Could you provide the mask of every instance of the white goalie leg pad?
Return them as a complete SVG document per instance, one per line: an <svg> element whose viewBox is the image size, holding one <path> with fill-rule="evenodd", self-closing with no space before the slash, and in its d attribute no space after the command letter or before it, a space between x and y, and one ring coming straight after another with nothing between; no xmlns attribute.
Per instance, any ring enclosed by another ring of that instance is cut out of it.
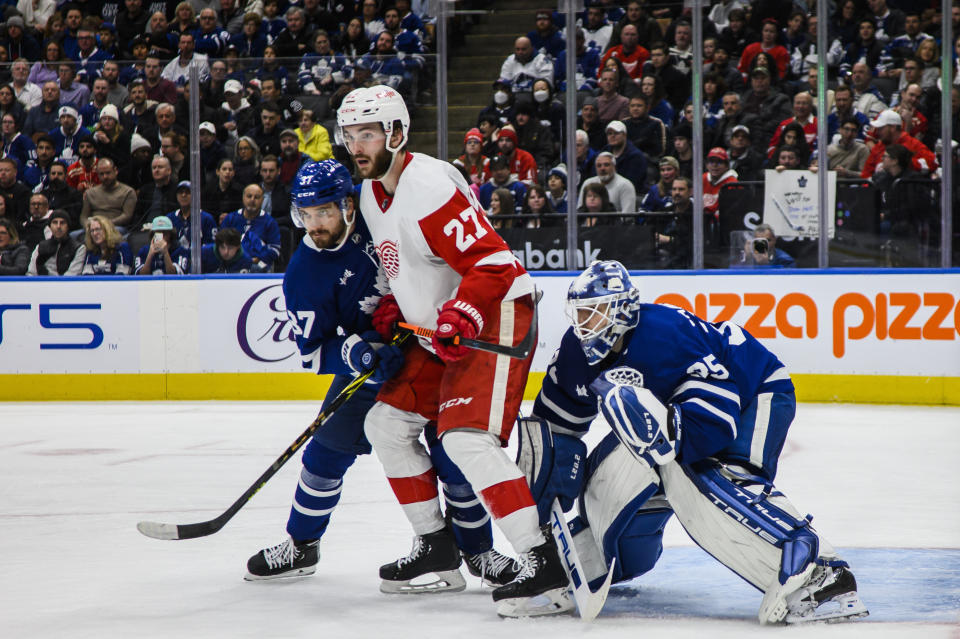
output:
<svg viewBox="0 0 960 639"><path fill-rule="evenodd" d="M781 622L787 613L786 598L806 583L819 564L839 562L831 545L809 525L809 517L804 518L782 494L767 496L758 489L736 481L735 476L718 465L713 465L701 472L674 462L659 467L667 498L684 528L697 544L766 595L759 614L761 623Z"/></svg>
<svg viewBox="0 0 960 639"><path fill-rule="evenodd" d="M416 534L421 535L435 532L445 526L438 497L406 504L398 492L394 481L421 477L434 469L427 448L418 440L428 420L418 414L402 410L378 401L367 414L364 425L365 433L384 469L385 474L401 502L402 507Z"/></svg>

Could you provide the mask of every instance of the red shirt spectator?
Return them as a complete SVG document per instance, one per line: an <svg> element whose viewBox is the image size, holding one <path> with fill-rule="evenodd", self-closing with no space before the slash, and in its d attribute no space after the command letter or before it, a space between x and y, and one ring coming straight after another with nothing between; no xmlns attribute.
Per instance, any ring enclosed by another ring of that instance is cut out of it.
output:
<svg viewBox="0 0 960 639"><path fill-rule="evenodd" d="M878 141L873 147L862 171L861 178L871 178L880 166L887 145L897 144L902 145L913 153L911 161L911 169L924 174L932 173L938 166L935 156L932 151L914 137L903 131L902 126L902 117L893 109L888 109L881 112L871 124Z"/></svg>
<svg viewBox="0 0 960 639"><path fill-rule="evenodd" d="M816 148L817 134L817 119L812 115L813 105L812 97L808 93L802 92L794 96L793 106L794 116L784 120L779 124L768 146L767 157L770 158L779 144L785 127L794 122L800 125L803 129L806 142L811 150Z"/></svg>
<svg viewBox="0 0 960 639"><path fill-rule="evenodd" d="M626 24L621 31L621 44L610 48L603 56L598 71L598 79L608 59L613 58L620 60L629 76L636 81L642 78L643 65L650 57L649 51L639 44L639 37L637 29L633 24Z"/></svg>
<svg viewBox="0 0 960 639"><path fill-rule="evenodd" d="M528 185L536 183L538 167L535 160L531 154L517 147L518 141L518 136L511 124L500 129L498 144L500 154L507 160L510 170L512 179L520 181Z"/></svg>
<svg viewBox="0 0 960 639"><path fill-rule="evenodd" d="M99 160L95 155L96 149L92 140L88 138L80 141L78 148L79 160L68 166L66 181L69 186L78 190L81 194L90 187L101 184L100 177L96 170Z"/></svg>
<svg viewBox="0 0 960 639"><path fill-rule="evenodd" d="M783 80L790 61L790 55L786 48L781 45L777 44L778 27L776 21L771 19L765 19L763 23L761 41L750 44L745 48L738 64L738 70L747 78L752 60L761 52L765 52L773 58L777 66L778 78Z"/></svg>
<svg viewBox="0 0 960 639"><path fill-rule="evenodd" d="M718 216L719 198L719 192L724 185L737 182L739 177L736 172L729 168L729 157L727 151L720 147L714 147L708 154L706 161L707 170L703 175L703 197L704 211Z"/></svg>
<svg viewBox="0 0 960 639"><path fill-rule="evenodd" d="M490 159L482 155L482 150L484 139L483 135L478 128L471 128L467 133L464 138L465 153L454 160L453 164L464 169L469 176L468 182L477 185L481 185L490 179Z"/></svg>

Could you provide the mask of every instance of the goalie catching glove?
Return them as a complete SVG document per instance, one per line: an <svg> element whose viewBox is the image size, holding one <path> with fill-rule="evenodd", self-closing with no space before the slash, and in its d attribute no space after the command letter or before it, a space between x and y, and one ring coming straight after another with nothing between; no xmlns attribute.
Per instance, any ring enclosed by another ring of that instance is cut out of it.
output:
<svg viewBox="0 0 960 639"><path fill-rule="evenodd" d="M381 384L391 377L402 367L404 359L402 352L397 346L380 344L380 337L377 331L368 331L361 334L353 334L346 338L341 349L341 356L343 360L356 374L361 375L373 371L370 381Z"/></svg>
<svg viewBox="0 0 960 639"><path fill-rule="evenodd" d="M679 407L672 405L668 409L653 394L649 389L642 387L642 374L630 367L618 367L604 372L589 386L598 396L599 409L616 435L635 458L653 466L667 463L675 459L681 436L681 415Z"/></svg>

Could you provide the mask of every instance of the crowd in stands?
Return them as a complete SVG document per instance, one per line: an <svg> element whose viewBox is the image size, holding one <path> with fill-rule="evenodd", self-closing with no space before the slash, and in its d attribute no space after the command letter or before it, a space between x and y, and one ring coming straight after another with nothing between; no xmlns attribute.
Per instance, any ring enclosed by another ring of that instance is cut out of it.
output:
<svg viewBox="0 0 960 639"><path fill-rule="evenodd" d="M665 266L689 266L692 226L690 216L693 179L703 180L705 225L717 225L719 192L726 183L763 181L764 170L817 169L817 19L813 2L724 0L713 3L703 21L703 112L705 173L693 176L691 72L693 65L691 14L679 4L593 0L579 17L576 27L576 159L565 158L563 93L568 88L565 16L546 8L533 14L533 29L517 40L494 82L492 101L478 116L477 127L465 133L464 153L455 162L475 186L479 200L491 215L515 214L494 225L534 227L565 223L555 215L576 208L582 225L635 223L650 225ZM944 89L940 83L940 54L951 56L955 70L960 42L960 5L952 8L954 42L942 44L938 3L889 0L840 1L828 19L827 164L842 179L869 180L878 188L880 217L901 217L888 193L903 178L938 178L941 90L951 90L954 140L960 132L960 84ZM560 178L575 161L579 183L574 205ZM591 214L618 212L616 217Z"/></svg>
<svg viewBox="0 0 960 639"><path fill-rule="evenodd" d="M0 29L0 275L31 273L145 274L189 272L191 202L200 199L204 272L281 271L297 238L289 217L289 185L303 162L344 155L331 141L332 121L341 99L355 87L386 83L401 92L411 106L427 97L434 79L424 56L434 49L435 29L426 0L127 0L7 0ZM689 10L679 2L589 0L574 24L576 51L566 51L564 16L548 8L531 13L532 29L517 40L494 82L491 101L464 136L464 152L456 161L498 228L563 225L563 216L575 208L586 227L626 222L650 225L667 265L684 266L689 256L690 210L702 208L716 219L720 189L728 183L762 180L763 171L817 166L817 22L812 3L788 0L714 1L703 21L703 113L692 112L693 37ZM960 87L939 84L941 54L955 60L960 41L941 43L939 3L898 0L840 0L828 20L828 165L843 178L872 180L883 197L880 210L889 228L896 228L895 183L918 176L938 177L941 91L951 90L954 133L960 130ZM575 158L566 158L564 91L577 92ZM705 174L693 176L692 123L703 120ZM194 67L200 79L199 130L191 132L188 77ZM200 138L200 184L192 184L188 136ZM705 202L695 208L690 201L694 179L703 180ZM566 194L568 167L577 166L578 193ZM566 55L575 55L575 78L566 78ZM960 35L960 6L948 18ZM491 2L472 0L469 7L487 7Z"/></svg>

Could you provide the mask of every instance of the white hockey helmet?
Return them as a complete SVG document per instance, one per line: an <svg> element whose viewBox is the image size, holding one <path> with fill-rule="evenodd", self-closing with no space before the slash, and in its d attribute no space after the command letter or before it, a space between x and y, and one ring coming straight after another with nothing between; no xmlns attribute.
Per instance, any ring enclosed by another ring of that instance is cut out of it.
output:
<svg viewBox="0 0 960 639"><path fill-rule="evenodd" d="M345 97L337 113L337 125L336 137L338 143L344 144L343 128L351 125L373 123L380 123L387 137L386 149L394 154L407 143L410 124L410 117L402 96L394 89L385 85L377 85L366 88L359 88L352 91ZM396 121L400 122L402 137L398 146L390 147L390 139Z"/></svg>

